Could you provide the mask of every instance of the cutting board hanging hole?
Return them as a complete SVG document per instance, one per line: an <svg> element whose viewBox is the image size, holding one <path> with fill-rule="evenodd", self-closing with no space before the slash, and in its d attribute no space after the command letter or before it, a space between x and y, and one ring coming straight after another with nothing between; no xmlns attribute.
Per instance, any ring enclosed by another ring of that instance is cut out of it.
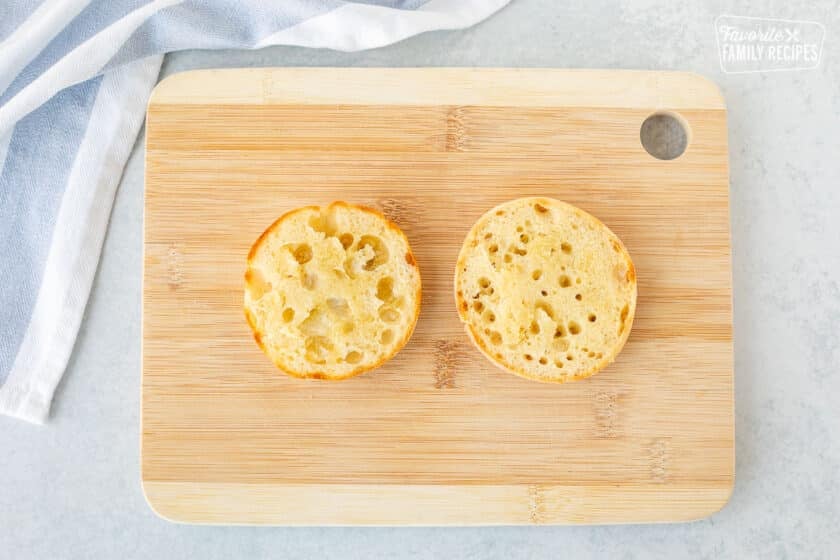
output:
<svg viewBox="0 0 840 560"><path fill-rule="evenodd" d="M669 112L657 112L648 117L643 123L640 130L640 137L643 148L652 156L661 160L671 160L679 157L687 150L688 140L688 126L686 122L680 115Z"/></svg>

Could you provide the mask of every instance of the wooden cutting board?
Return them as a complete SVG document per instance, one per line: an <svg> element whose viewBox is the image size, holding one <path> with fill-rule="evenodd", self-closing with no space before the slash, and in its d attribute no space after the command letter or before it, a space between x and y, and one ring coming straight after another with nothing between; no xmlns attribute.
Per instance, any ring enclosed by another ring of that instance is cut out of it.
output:
<svg viewBox="0 0 840 560"><path fill-rule="evenodd" d="M272 524L528 524L686 521L712 514L729 499L734 475L733 378L726 110L718 88L702 77L687 73L529 69L280 69L202 70L175 75L158 84L148 107L143 308L142 483L149 503L161 516L181 522ZM625 242L635 262L639 281L637 315L629 341L615 364L588 380L562 385L535 383L495 369L470 345L459 323L452 295L453 266L463 237L482 212L507 199L535 195L552 196L576 204L604 221ZM291 208L339 199L379 207L402 227L413 245L423 278L422 314L410 344L382 369L342 382L304 381L281 374L256 347L242 312L242 280L248 247L274 219ZM665 110L685 121L690 141L682 157L664 162L649 155L640 144L640 126L648 116Z"/></svg>

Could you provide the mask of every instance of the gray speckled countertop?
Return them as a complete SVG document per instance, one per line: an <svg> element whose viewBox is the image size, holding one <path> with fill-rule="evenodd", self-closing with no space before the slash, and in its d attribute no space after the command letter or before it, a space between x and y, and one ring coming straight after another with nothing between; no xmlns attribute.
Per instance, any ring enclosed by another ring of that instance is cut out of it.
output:
<svg viewBox="0 0 840 560"><path fill-rule="evenodd" d="M42 428L0 416L0 558L248 558L266 555L288 558L686 558L837 558L840 554L840 363L840 46L840 12L834 3L801 1L688 4L660 0L562 3L554 0L518 0L488 21L464 32L432 32L387 48L352 54L278 47L254 52L184 52L168 57L163 75L195 68L230 66L534 66L692 70L718 82L728 103L735 328L737 473L731 503L708 520L678 525L574 527L434 528L278 528L182 526L158 519L145 503L139 481L140 308L143 187L143 138L139 139L123 177L96 282L69 369L57 393L50 422ZM813 20L823 23L827 31L821 64L816 70L755 74L725 74L720 71L713 21L720 13Z"/></svg>

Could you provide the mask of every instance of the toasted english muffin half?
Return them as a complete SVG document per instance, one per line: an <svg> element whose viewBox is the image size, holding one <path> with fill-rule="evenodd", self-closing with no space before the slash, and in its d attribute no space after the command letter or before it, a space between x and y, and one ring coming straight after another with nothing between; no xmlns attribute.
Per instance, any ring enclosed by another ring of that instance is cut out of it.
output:
<svg viewBox="0 0 840 560"><path fill-rule="evenodd" d="M309 206L293 210L280 217L255 241L248 255L245 274L244 311L257 344L279 369L295 377L340 380L376 368L395 355L409 340L419 315L421 292L420 273L406 237L399 227L375 210L342 202L335 202L326 207Z"/></svg>
<svg viewBox="0 0 840 560"><path fill-rule="evenodd" d="M471 340L486 357L502 369L523 377L544 382L564 382L589 377L613 362L629 337L635 312L637 293L635 269L627 250L615 234L595 217L578 208L555 199L537 197L516 199L497 206L480 217L466 237L458 258L455 274L455 294L459 315Z"/></svg>

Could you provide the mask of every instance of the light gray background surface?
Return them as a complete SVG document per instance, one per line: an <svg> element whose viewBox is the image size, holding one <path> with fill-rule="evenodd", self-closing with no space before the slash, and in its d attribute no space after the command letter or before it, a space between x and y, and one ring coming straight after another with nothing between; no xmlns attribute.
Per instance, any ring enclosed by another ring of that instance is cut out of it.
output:
<svg viewBox="0 0 840 560"><path fill-rule="evenodd" d="M161 520L145 504L139 481L140 312L143 186L143 138L138 140L121 184L94 289L68 371L57 392L49 425L38 427L0 416L0 558L336 558L827 558L840 558L840 237L840 87L838 76L840 13L837 3L799 0L775 3L705 4L653 0L634 2L559 2L555 0L514 0L513 4L479 26L463 32L432 32L387 48L352 54L281 47L252 52L185 52L168 57L163 75L195 68L230 66L534 66L692 70L716 80L726 97L729 113L735 335L737 478L730 504L708 520L682 525L587 527L417 528L278 528L181 526ZM734 75L720 73L713 21L721 13L822 21L827 31L821 66L811 71Z"/></svg>

